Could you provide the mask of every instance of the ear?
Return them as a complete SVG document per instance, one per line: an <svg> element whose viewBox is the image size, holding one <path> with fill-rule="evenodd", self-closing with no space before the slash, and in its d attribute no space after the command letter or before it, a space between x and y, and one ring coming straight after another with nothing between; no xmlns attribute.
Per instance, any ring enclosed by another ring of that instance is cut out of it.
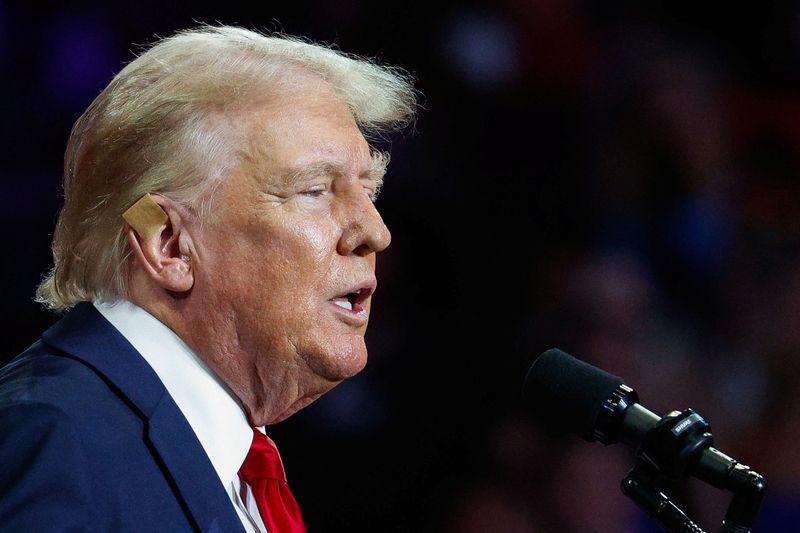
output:
<svg viewBox="0 0 800 533"><path fill-rule="evenodd" d="M136 258L136 262L150 279L160 287L171 292L186 293L194 286L194 275L191 261L196 255L192 239L186 224L186 220L181 214L184 210L167 198L154 194L149 197L166 213L166 220L157 227L150 228L143 236L128 224L127 237Z"/></svg>

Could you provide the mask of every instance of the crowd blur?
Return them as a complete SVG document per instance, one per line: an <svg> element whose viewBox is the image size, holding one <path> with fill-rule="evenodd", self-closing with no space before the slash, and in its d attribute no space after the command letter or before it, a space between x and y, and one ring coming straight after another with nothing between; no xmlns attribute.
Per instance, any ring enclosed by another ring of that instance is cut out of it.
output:
<svg viewBox="0 0 800 533"><path fill-rule="evenodd" d="M410 70L425 102L415 127L386 144L394 156L378 205L395 239L378 261L379 281L368 338L370 361L365 371L274 430L311 531L564 532L648 532L657 530L618 488L634 461L629 451L547 433L530 421L520 406L520 383L534 355L555 345L623 377L657 413L693 407L711 422L716 446L766 475L770 488L756 531L795 531L800 516L800 242L800 3L787 1L723 6L678 3L523 0L421 3L316 0L296 3L119 1L0 2L1 234L3 244L0 360L5 361L29 345L56 317L32 302L34 288L50 264L48 246L60 200L61 159L71 124L140 44L198 22L220 22L303 35ZM687 512L709 531L717 530L731 496L691 481L673 494Z"/></svg>

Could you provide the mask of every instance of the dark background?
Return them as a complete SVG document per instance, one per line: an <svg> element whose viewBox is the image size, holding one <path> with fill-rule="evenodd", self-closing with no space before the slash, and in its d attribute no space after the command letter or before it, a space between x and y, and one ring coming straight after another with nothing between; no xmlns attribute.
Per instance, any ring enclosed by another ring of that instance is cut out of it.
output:
<svg viewBox="0 0 800 533"><path fill-rule="evenodd" d="M311 531L580 532L654 531L644 516L619 493L618 484L633 462L628 451L545 434L527 420L519 405L520 383L535 354L557 345L622 376L658 414L693 406L711 422L717 446L765 474L771 486L758 531L795 531L800 514L800 214L800 2L725 3L544 0L481 2L367 2L358 0L298 2L124 2L0 2L0 127L2 328L0 358L4 362L28 346L56 318L31 300L36 286L50 264L49 241L59 206L62 156L71 125L139 45L205 21L302 35L409 69L425 99L416 126L392 142L393 161L378 205L395 239L379 260L380 283L368 336L371 358L366 371L273 430ZM708 531L717 530L729 496L691 482L674 494Z"/></svg>

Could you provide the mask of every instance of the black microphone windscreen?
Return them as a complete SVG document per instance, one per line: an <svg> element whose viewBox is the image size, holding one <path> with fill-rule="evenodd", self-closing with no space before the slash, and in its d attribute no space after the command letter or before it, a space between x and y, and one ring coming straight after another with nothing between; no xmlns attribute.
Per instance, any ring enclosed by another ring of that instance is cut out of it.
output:
<svg viewBox="0 0 800 533"><path fill-rule="evenodd" d="M559 349L550 349L541 354L534 362L527 374L523 387L523 398L535 417L558 430L572 431L589 440L596 423L602 405L623 382L621 378L577 359Z"/></svg>

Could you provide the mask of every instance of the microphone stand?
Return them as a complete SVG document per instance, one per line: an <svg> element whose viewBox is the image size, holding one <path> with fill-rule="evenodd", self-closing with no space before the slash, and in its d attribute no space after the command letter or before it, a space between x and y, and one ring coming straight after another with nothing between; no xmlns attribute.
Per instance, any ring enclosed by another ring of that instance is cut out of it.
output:
<svg viewBox="0 0 800 533"><path fill-rule="evenodd" d="M713 441L709 424L690 408L682 412L674 411L664 417L651 429L647 432L636 454L638 462L621 484L622 492L629 497L668 532L683 533L705 533L689 517L662 492L656 487L659 477L675 480L685 480L692 474L711 485L734 493L721 528L721 533L750 533L766 490L766 482L762 476L748 467L711 448ZM711 462L707 458L703 469L692 470L707 449L714 450Z"/></svg>
<svg viewBox="0 0 800 533"><path fill-rule="evenodd" d="M621 483L622 492L629 497L666 531L686 533L705 533L705 531L697 525L674 503L662 492L655 488L655 477L641 464L636 466Z"/></svg>

